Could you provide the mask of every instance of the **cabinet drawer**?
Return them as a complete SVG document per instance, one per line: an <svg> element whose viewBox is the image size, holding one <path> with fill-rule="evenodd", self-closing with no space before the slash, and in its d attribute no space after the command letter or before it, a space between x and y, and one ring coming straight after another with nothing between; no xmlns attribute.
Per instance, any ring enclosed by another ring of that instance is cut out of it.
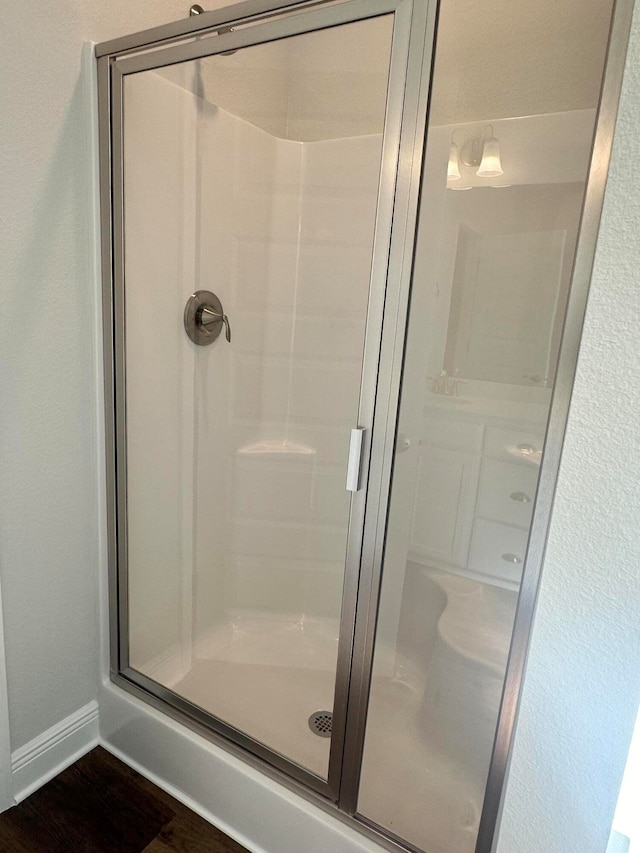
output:
<svg viewBox="0 0 640 853"><path fill-rule="evenodd" d="M528 532L519 528L482 519L475 519L470 548L468 568L475 572L510 581L520 582L521 578L528 536Z"/></svg>
<svg viewBox="0 0 640 853"><path fill-rule="evenodd" d="M539 467L544 438L542 433L519 431L488 427L485 434L484 455L500 460L527 464L532 467Z"/></svg>
<svg viewBox="0 0 640 853"><path fill-rule="evenodd" d="M484 459L482 466L476 511L476 515L511 525L515 525L528 529L530 524L538 476L538 467L512 464L491 459Z"/></svg>

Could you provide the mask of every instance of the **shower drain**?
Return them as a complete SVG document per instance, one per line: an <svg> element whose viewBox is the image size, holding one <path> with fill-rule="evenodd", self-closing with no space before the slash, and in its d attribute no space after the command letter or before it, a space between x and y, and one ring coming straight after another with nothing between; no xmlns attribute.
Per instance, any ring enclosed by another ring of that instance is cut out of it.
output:
<svg viewBox="0 0 640 853"><path fill-rule="evenodd" d="M327 738L331 737L332 729L332 712L324 710L320 710L312 713L308 720L308 724L311 731L318 736Z"/></svg>

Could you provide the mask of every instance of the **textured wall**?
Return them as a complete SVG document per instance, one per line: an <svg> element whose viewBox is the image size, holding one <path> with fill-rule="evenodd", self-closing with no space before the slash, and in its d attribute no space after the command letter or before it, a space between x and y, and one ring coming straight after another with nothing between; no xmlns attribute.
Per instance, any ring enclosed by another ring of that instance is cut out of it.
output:
<svg viewBox="0 0 640 853"><path fill-rule="evenodd" d="M603 853L640 695L640 632L638 614L640 595L640 488L640 444L638 440L638 413L640 409L640 239L640 138L638 132L638 106L640 102L640 13L637 9L633 29L580 358L515 743L497 853Z"/></svg>

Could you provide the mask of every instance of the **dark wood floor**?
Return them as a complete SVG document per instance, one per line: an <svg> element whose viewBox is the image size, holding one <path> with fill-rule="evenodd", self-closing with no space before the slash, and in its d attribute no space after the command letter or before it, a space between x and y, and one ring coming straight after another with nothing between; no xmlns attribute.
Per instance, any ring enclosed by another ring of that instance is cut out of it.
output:
<svg viewBox="0 0 640 853"><path fill-rule="evenodd" d="M224 835L204 820L101 748L96 748L19 805L0 815L0 853L117 853L176 853L246 853L245 849Z"/></svg>

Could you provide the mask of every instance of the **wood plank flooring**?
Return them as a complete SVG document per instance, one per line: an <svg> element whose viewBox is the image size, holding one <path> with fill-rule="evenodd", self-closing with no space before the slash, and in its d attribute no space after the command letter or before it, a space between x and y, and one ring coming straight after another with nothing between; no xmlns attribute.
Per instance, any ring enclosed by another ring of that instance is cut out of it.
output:
<svg viewBox="0 0 640 853"><path fill-rule="evenodd" d="M248 853L245 849L212 826L207 822L104 750L99 746L17 806L0 815L0 853L144 853Z"/></svg>

